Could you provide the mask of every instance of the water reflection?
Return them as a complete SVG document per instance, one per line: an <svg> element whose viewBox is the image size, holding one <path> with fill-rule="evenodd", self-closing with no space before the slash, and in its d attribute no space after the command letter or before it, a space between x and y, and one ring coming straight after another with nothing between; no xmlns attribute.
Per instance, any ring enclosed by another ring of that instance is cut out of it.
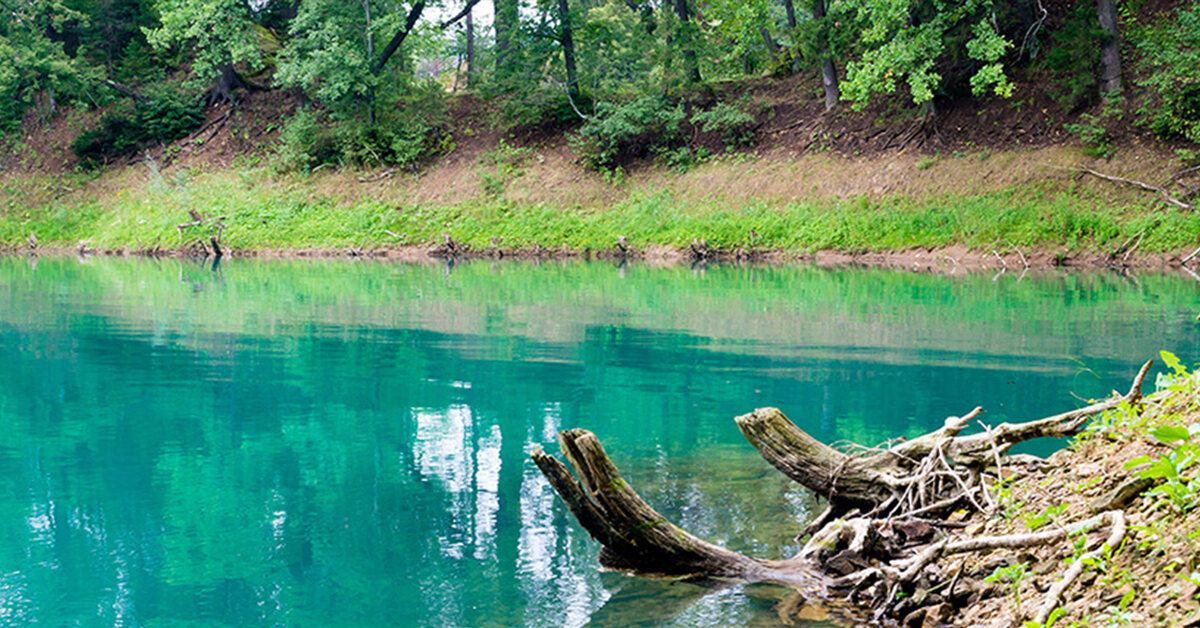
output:
<svg viewBox="0 0 1200 628"><path fill-rule="evenodd" d="M407 266L371 263L87 259L49 259L0 258L0 549L0 623L314 625L774 625L789 608L779 588L636 579L596 569L597 548L571 519L525 454L533 445L550 448L559 429L582 426L597 432L627 477L664 515L708 539L763 558L795 552L792 536L817 507L811 496L773 472L743 441L730 417L762 405L778 405L818 438L873 443L938 427L944 417L983 404L991 420L1030 418L1124 386L1136 363L1163 348L1196 357L1196 282L1189 276L989 274L951 278L873 270L710 266L660 269L624 264L482 264Z"/></svg>

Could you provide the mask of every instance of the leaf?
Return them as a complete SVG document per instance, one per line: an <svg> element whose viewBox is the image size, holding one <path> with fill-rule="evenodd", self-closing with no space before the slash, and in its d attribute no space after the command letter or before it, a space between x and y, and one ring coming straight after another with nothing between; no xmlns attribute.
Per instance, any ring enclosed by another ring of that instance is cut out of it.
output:
<svg viewBox="0 0 1200 628"><path fill-rule="evenodd" d="M1180 426L1162 426L1151 431L1152 436L1162 442L1181 441L1185 441L1189 439L1191 434L1188 428Z"/></svg>
<svg viewBox="0 0 1200 628"><path fill-rule="evenodd" d="M1125 462L1124 465L1125 469L1130 470L1136 467L1153 462L1153 459L1148 455L1143 455Z"/></svg>
<svg viewBox="0 0 1200 628"><path fill-rule="evenodd" d="M1186 370L1177 356L1170 352L1166 351L1160 351L1160 356L1167 367L1171 369L1177 374L1181 375L1186 374Z"/></svg>

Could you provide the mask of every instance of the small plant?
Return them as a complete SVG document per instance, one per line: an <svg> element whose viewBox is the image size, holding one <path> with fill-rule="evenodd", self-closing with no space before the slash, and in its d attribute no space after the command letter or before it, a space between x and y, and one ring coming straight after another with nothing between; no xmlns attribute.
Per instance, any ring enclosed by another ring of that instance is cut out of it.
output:
<svg viewBox="0 0 1200 628"><path fill-rule="evenodd" d="M480 164L486 167L494 168L494 173L482 168L478 171L485 194L492 197L500 197L511 182L524 175L524 166L526 160L532 152L532 148L514 146L509 143L503 137L492 151L484 152L479 159Z"/></svg>
<svg viewBox="0 0 1200 628"><path fill-rule="evenodd" d="M984 581L988 583L998 582L1003 583L1014 604L1017 616L1021 615L1021 606L1020 585L1032 575L1027 564L1022 562L1004 567L997 567L992 574L986 577Z"/></svg>
<svg viewBox="0 0 1200 628"><path fill-rule="evenodd" d="M919 162L915 167L919 170L926 170L934 166L937 162L937 156L929 156Z"/></svg>
<svg viewBox="0 0 1200 628"><path fill-rule="evenodd" d="M146 102L135 105L128 104L114 108L102 116L97 127L79 134L72 144L72 150L85 168L95 168L116 158L130 154L152 143L169 143L184 137L197 127L203 119L203 109L199 100L163 89Z"/></svg>
<svg viewBox="0 0 1200 628"><path fill-rule="evenodd" d="M1064 128L1069 132L1076 135L1090 147L1084 150L1087 154L1107 159L1111 158L1115 152L1115 148L1110 144L1112 139L1106 126L1107 121L1115 118L1120 119L1123 115L1124 98L1120 96L1109 96L1105 98L1100 114L1086 113L1080 116L1080 122L1064 124Z"/></svg>
<svg viewBox="0 0 1200 628"><path fill-rule="evenodd" d="M1025 524L1029 530L1034 531L1053 521L1059 515L1067 509L1067 504L1064 503L1048 507L1035 515L1031 514L1024 516Z"/></svg>

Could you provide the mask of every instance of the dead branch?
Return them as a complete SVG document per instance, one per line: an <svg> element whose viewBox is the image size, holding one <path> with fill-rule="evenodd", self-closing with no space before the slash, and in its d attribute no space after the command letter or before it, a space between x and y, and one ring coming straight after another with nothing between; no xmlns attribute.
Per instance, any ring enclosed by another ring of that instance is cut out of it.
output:
<svg viewBox="0 0 1200 628"><path fill-rule="evenodd" d="M1173 196L1168 190L1163 187L1128 178L1104 174L1084 166L1078 166L1078 169L1082 172L1107 181L1123 184L1159 194L1167 203L1186 210L1194 210L1195 206L1187 203Z"/></svg>
<svg viewBox="0 0 1200 628"><path fill-rule="evenodd" d="M215 221L222 222L227 218L225 216L221 216L204 218L198 216L193 210L192 214L194 219L193 221L186 223L179 224L175 227L180 231L184 229L205 224L206 223Z"/></svg>
<svg viewBox="0 0 1200 628"><path fill-rule="evenodd" d="M1116 549L1124 538L1126 530L1126 521L1124 513L1118 510L1111 510L1089 520L1104 519L1111 527L1110 535L1103 546L1086 553L1074 561L1061 578L1048 591L1034 619L1038 624L1045 624L1053 610L1061 603L1063 593L1070 587L1082 572L1086 561L1099 557L1106 548Z"/></svg>

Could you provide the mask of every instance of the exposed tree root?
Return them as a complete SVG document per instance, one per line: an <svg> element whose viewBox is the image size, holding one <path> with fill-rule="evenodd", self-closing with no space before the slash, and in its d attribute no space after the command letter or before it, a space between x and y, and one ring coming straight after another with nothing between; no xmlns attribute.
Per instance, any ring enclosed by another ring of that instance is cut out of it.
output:
<svg viewBox="0 0 1200 628"><path fill-rule="evenodd" d="M948 418L942 428L912 440L846 453L819 442L787 419L779 409L766 408L735 418L740 430L766 460L790 478L829 500L829 506L802 534L813 534L800 553L787 561L750 558L698 538L676 526L643 501L619 473L593 433L578 428L558 433L560 447L576 476L559 460L538 448L530 455L582 526L602 545L601 563L612 568L678 576L714 577L776 583L791 587L811 603L830 604L829 599L867 595L876 621L897 620L916 610L909 597L898 595L943 586L929 581L932 564L947 557L1004 548L1025 548L1062 542L1070 535L1110 527L1109 546L1115 546L1124 536L1126 524L1121 510L1110 510L1067 526L1028 534L964 538L949 531L964 526L938 518L958 507L988 515L998 508L991 490L1007 463L1010 469L1025 461L1004 455L1013 444L1036 438L1076 435L1089 417L1122 404L1137 404L1151 361L1138 371L1129 392L1079 409L1023 423L1007 423L965 436L960 434L983 410L978 407L962 416ZM1058 606L1083 567L1072 566L1047 594L1036 615L1042 622ZM956 586L926 601L948 603ZM1115 496L1113 504L1131 498L1125 493L1146 487L1133 487ZM949 607L921 612L945 614Z"/></svg>

